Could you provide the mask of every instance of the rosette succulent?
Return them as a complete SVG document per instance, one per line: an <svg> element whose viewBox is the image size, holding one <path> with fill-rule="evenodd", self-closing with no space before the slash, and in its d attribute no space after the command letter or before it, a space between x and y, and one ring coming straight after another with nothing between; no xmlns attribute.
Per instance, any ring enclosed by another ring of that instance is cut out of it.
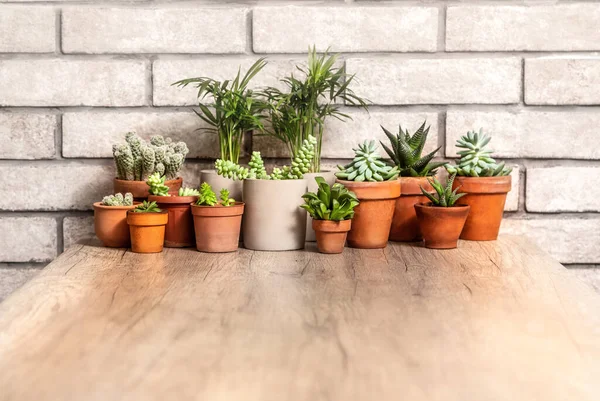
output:
<svg viewBox="0 0 600 401"><path fill-rule="evenodd" d="M355 153L354 159L348 164L344 166L338 165L339 171L335 174L338 179L359 182L364 181L377 182L393 180L399 176L399 168L396 166L392 167L385 163L377 152L377 148L376 141L367 141L353 149Z"/></svg>
<svg viewBox="0 0 600 401"><path fill-rule="evenodd" d="M457 152L460 157L456 165L446 165L446 170L451 174L456 174L460 176L485 177L496 176L507 176L512 172L512 168L506 167L504 162L498 163L491 157L492 151L485 149L486 145L490 142L491 138L483 133L481 128L479 133L472 131L468 132L467 135L461 137L456 143L457 147L464 150Z"/></svg>
<svg viewBox="0 0 600 401"><path fill-rule="evenodd" d="M150 176L146 182L146 184L150 187L149 192L151 195L162 196L169 196L169 187L165 183L165 176L161 176L157 171Z"/></svg>

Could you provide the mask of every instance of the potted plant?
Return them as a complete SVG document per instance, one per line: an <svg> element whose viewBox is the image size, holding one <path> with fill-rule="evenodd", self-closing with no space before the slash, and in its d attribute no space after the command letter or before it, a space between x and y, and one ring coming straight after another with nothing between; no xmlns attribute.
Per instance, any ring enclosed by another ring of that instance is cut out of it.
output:
<svg viewBox="0 0 600 401"><path fill-rule="evenodd" d="M148 143L134 133L130 132L125 135L126 143L113 145L113 156L116 164L117 176L114 181L115 192L129 192L133 194L134 199L141 200L146 199L149 194L146 182L149 176L156 172L162 176L166 176L166 184L171 191L176 191L182 186L182 180L178 175L180 170L189 151L185 142L172 142L170 138L165 138L159 135L151 137Z"/></svg>
<svg viewBox="0 0 600 401"><path fill-rule="evenodd" d="M458 174L453 184L460 187L462 192L468 194L459 201L471 207L469 214L460 238L468 240L484 241L497 239L502 218L507 194L511 189L511 176L512 168L506 167L504 162L498 163L489 155L493 152L484 148L492 139L481 131L479 133L469 132L458 140L456 146L464 150L458 152L460 158L457 165L447 165L446 168L449 174Z"/></svg>
<svg viewBox="0 0 600 401"><path fill-rule="evenodd" d="M408 130L404 130L399 125L399 132L395 135L382 126L384 132L390 141L390 147L381 142L384 149L389 156L393 165L397 166L399 170L402 194L396 202L389 238L392 241L416 241L421 239L418 222L416 217L414 205L427 200L421 191L421 187L425 187L428 191L432 190L427 177L434 176L438 168L446 164L445 162L432 162L433 157L439 151L440 147L424 156L422 154L427 138L430 127L426 125L426 120L413 135Z"/></svg>
<svg viewBox="0 0 600 401"><path fill-rule="evenodd" d="M354 215L354 208L360 203L353 192L349 191L343 185L336 183L331 186L321 177L314 177L318 187L317 193L311 192L307 192L303 197L305 204L300 207L305 209L312 218L312 227L316 234L317 249L322 253L331 254L337 254L343 251L348 231L351 229L351 220Z"/></svg>
<svg viewBox="0 0 600 401"><path fill-rule="evenodd" d="M93 204L94 210L94 222L95 234L106 247L127 248L130 244L129 228L127 224L127 211L134 209L137 206L134 203L132 193L118 194L105 196L101 202L97 202Z"/></svg>
<svg viewBox="0 0 600 401"><path fill-rule="evenodd" d="M357 248L385 248L387 244L396 202L401 193L401 184L398 179L399 171L397 166L392 167L385 163L377 153L377 146L375 141L366 141L355 149L355 159L345 166L337 166L340 171L336 172L337 181L356 194L360 204L356 207L351 230L347 239L349 246Z"/></svg>
<svg viewBox="0 0 600 401"><path fill-rule="evenodd" d="M457 192L460 187L453 188L453 184L456 174L454 174L449 177L445 187L436 179L428 183L434 188L435 192L428 193L425 188L421 188L423 195L428 198L430 202L416 204L414 206L424 241L425 247L435 249L449 249L456 248L458 240L468 215L470 207L467 205L459 205L455 202L466 194Z"/></svg>
<svg viewBox="0 0 600 401"><path fill-rule="evenodd" d="M236 202L230 195L226 188L221 189L220 194L220 201L217 201L217 197L208 183L205 182L201 184L199 197L196 202L191 204L196 236L196 246L198 251L207 252L232 252L238 249L240 230L242 218L244 211L244 202Z"/></svg>
<svg viewBox="0 0 600 401"><path fill-rule="evenodd" d="M137 205L136 208L127 212L127 221L130 230L131 246L132 251L138 253L157 253L162 252L163 248L165 233L165 227L168 221L168 213L160 209L155 202L142 201L144 203Z"/></svg>
<svg viewBox="0 0 600 401"><path fill-rule="evenodd" d="M169 188L165 183L165 176L161 176L156 172L150 176L146 183L150 187L148 200L156 202L159 208L167 211L169 217L165 233L165 241L164 245L167 247L184 247L193 246L195 242L194 237L194 229L190 203L195 202L199 194L198 190L185 187L180 188L178 192L169 192Z"/></svg>
<svg viewBox="0 0 600 401"><path fill-rule="evenodd" d="M248 87L251 81L264 67L267 63L264 58L259 58L242 77L240 68L235 78L230 80L220 81L206 77L189 78L173 83L181 88L192 85L198 88L199 111L193 111L210 127L201 129L218 135L220 150L220 159L229 162L237 164L240 156L244 134L253 130L263 131L263 112L266 107L265 103ZM201 175L201 182L208 182L212 187L229 189L232 196L239 199L242 194L242 182L219 177L214 170L202 170ZM207 97L211 99L212 103L206 102Z"/></svg>

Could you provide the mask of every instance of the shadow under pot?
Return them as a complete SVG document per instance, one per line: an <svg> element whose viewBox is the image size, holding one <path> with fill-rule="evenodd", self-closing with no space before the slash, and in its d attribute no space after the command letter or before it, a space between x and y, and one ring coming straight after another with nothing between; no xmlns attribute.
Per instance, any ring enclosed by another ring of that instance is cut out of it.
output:
<svg viewBox="0 0 600 401"><path fill-rule="evenodd" d="M470 211L460 238L466 240L483 241L496 240L498 235L503 215L507 194L511 189L511 176L487 177L467 177L457 176L454 181L453 188L460 186L459 193L468 193L457 201L458 204L470 206Z"/></svg>
<svg viewBox="0 0 600 401"><path fill-rule="evenodd" d="M401 183L398 179L389 181L375 182L358 182L341 180L337 179L336 182L343 184L347 189L355 193L360 203L354 210L355 214L352 220L352 226L347 238L348 246L355 248L369 249L380 248L386 248L390 232L396 201L400 197L401 191Z"/></svg>
<svg viewBox="0 0 600 401"><path fill-rule="evenodd" d="M428 198L422 194L421 186L427 191L431 192L433 189L426 177L400 177L401 187L401 196L396 200L394 213L389 238L390 241L404 242L412 242L421 240L422 236L420 231L415 209L415 204L428 202Z"/></svg>
<svg viewBox="0 0 600 401"><path fill-rule="evenodd" d="M334 221L328 220L316 220L312 219L312 227L316 235L317 249L318 247L319 252L327 254L337 254L342 253L345 246L347 235L351 228L351 220Z"/></svg>
<svg viewBox="0 0 600 401"><path fill-rule="evenodd" d="M104 205L100 202L93 203L94 211L94 224L95 234L105 247L126 248L130 247L130 236L129 227L127 223L127 212L134 209L139 203L138 201L131 206L108 206Z"/></svg>
<svg viewBox="0 0 600 401"><path fill-rule="evenodd" d="M131 246L131 250L136 253L157 253L162 252L163 248L165 233L165 227L168 221L168 215L167 211L155 212L141 212L127 211L127 221L130 230Z"/></svg>
<svg viewBox="0 0 600 401"><path fill-rule="evenodd" d="M468 215L470 207L466 205L459 205L451 207L442 207L434 206L430 203L421 203L414 205L425 247L435 249L452 249L457 247L458 240Z"/></svg>
<svg viewBox="0 0 600 401"><path fill-rule="evenodd" d="M197 201L197 196L179 196L175 194L171 194L171 196L161 196L151 195L147 198L149 202L155 201L160 209L168 212L168 221L165 230L165 237L164 246L169 247L189 247L194 246L195 241L193 220L190 203Z"/></svg>
<svg viewBox="0 0 600 401"><path fill-rule="evenodd" d="M139 201L148 199L149 194L149 187L145 181L121 180L115 177L114 182L114 193L122 193L124 194L128 192L132 193L134 199ZM179 177L174 179L165 181L165 185L169 186L169 192L177 192L181 188L183 181L181 177Z"/></svg>
<svg viewBox="0 0 600 401"><path fill-rule="evenodd" d="M228 190L231 198L238 200L242 200L243 194L243 181L239 180L235 180L228 178L223 177L217 174L216 170L201 170L200 183L205 182L207 183L217 192L224 188Z"/></svg>
<svg viewBox="0 0 600 401"><path fill-rule="evenodd" d="M239 245L239 238L242 220L242 216L244 213L244 202L237 202L230 206L224 206L220 205L212 206L208 206L192 204L190 205L193 217L197 250L203 252L217 253L222 252L233 252L237 250Z"/></svg>

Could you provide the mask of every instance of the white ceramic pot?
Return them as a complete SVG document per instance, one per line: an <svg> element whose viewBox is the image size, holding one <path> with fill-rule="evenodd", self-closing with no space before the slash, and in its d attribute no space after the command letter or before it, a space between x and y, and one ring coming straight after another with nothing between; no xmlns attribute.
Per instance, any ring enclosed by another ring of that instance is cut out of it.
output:
<svg viewBox="0 0 600 401"><path fill-rule="evenodd" d="M216 170L201 170L200 183L207 182L211 187L218 197L220 190L224 188L228 189L230 193L230 197L234 199L239 202L243 201L242 197L243 195L243 181L229 179L221 176L217 174Z"/></svg>
<svg viewBox="0 0 600 401"><path fill-rule="evenodd" d="M243 236L245 248L264 251L278 251L302 249L305 245L306 225L306 210L299 208L304 202L301 196L306 192L307 180L272 180L246 179L243 186L243 197L245 204L245 210L243 222Z"/></svg>
<svg viewBox="0 0 600 401"><path fill-rule="evenodd" d="M318 185L314 178L319 176L323 177L329 185L333 185L335 182L335 176L333 171L323 171L316 173L308 173L304 174L304 177L307 181L307 191L316 193L318 189ZM306 241L311 242L316 242L316 235L312 227L312 219L309 214L307 217Z"/></svg>

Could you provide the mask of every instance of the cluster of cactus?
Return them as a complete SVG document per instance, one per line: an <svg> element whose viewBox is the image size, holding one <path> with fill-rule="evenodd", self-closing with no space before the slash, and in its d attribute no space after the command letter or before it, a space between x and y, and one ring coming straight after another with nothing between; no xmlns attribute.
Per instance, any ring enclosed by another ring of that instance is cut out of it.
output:
<svg viewBox="0 0 600 401"><path fill-rule="evenodd" d="M150 187L148 192L152 195L161 196L169 196L169 186L165 185L165 181L166 177L160 175L157 171L148 177L146 184Z"/></svg>
<svg viewBox="0 0 600 401"><path fill-rule="evenodd" d="M133 195L130 193L126 193L125 195L118 193L114 195L110 195L103 197L101 204L107 206L133 206Z"/></svg>
<svg viewBox="0 0 600 401"><path fill-rule="evenodd" d="M507 176L512 172L512 168L506 167L504 162L498 163L491 157L492 150L486 150L485 146L490 142L491 138L483 133L481 128L479 132L469 131L466 135L457 140L456 146L464 150L458 152L460 158L457 165L446 165L446 170L451 174L456 174L460 176L485 177L496 176Z"/></svg>
<svg viewBox="0 0 600 401"><path fill-rule="evenodd" d="M216 194L208 183L204 182L201 185L198 199L196 204L200 206L214 206L218 204L227 207L231 206L235 204L235 200L229 197L231 192L224 188L220 190L220 201L217 200Z"/></svg>
<svg viewBox="0 0 600 401"><path fill-rule="evenodd" d="M113 145L113 154L117 170L117 178L124 180L129 180L146 181L153 173L157 173L161 176L165 175L167 180L176 178L189 151L186 144L182 142L173 143L170 138L165 138L159 135L151 137L149 142L144 141L134 133L130 132L125 135L125 144Z"/></svg>
<svg viewBox="0 0 600 401"><path fill-rule="evenodd" d="M137 206L134 210L134 212L141 213L159 213L163 211L160 209L155 201L150 202L146 201L143 201L143 203Z"/></svg>
<svg viewBox="0 0 600 401"><path fill-rule="evenodd" d="M453 174L447 178L447 182L445 188L436 178L432 181L428 178L430 185L434 188L435 192L428 193L422 186L420 187L423 194L431 201L434 206L443 207L451 207L455 205L456 201L467 193L456 194L460 187L458 187L452 191L453 182L457 174Z"/></svg>
<svg viewBox="0 0 600 401"><path fill-rule="evenodd" d="M344 166L338 165L339 171L335 174L338 179L359 182L366 181L377 182L393 180L399 176L399 168L396 166L392 167L385 163L377 152L377 146L375 141L366 141L353 149L355 153L354 159L348 164Z"/></svg>
<svg viewBox="0 0 600 401"><path fill-rule="evenodd" d="M200 194L198 190L194 188L185 187L181 187L178 192L178 196L199 196Z"/></svg>

